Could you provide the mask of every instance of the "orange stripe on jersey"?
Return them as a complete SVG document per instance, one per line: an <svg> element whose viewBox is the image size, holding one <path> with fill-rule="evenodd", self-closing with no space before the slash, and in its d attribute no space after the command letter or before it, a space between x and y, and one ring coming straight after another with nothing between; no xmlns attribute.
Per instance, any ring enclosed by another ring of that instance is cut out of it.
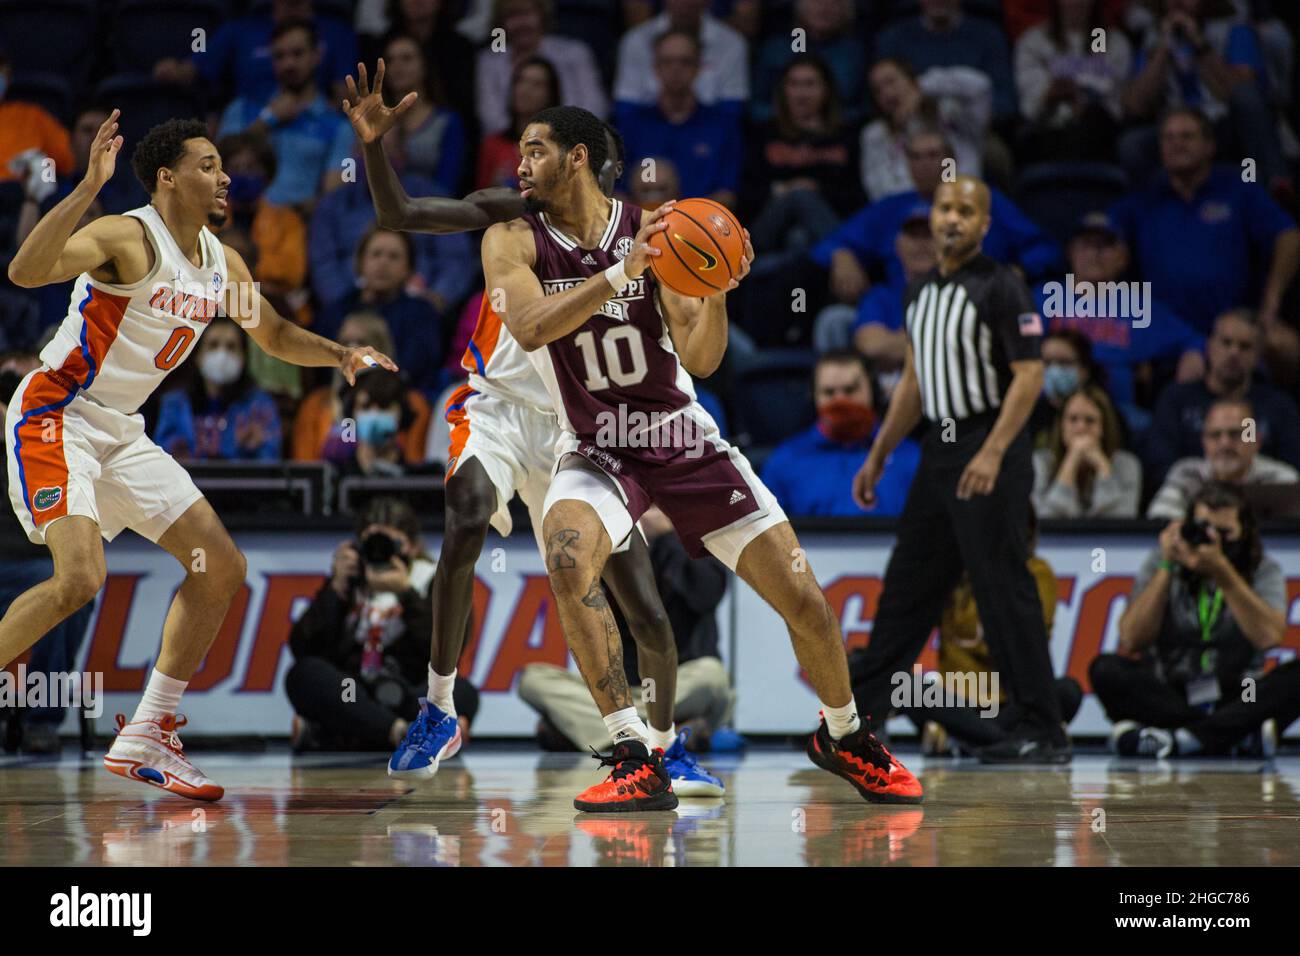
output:
<svg viewBox="0 0 1300 956"><path fill-rule="evenodd" d="M36 526L67 514L68 472L63 443L64 408L78 392L77 385L66 373L39 371L29 381L24 391L21 405L22 415L14 430L14 450L24 501Z"/></svg>
<svg viewBox="0 0 1300 956"><path fill-rule="evenodd" d="M86 296L78 307L83 320L80 342L81 347L70 352L61 369L75 377L81 388L86 389L91 387L102 366L105 357L116 338L119 326L129 303L129 297L113 295L89 286Z"/></svg>
<svg viewBox="0 0 1300 956"><path fill-rule="evenodd" d="M460 456L463 452L470 435L470 419L465 405L468 399L478 393L467 384L458 388L448 399L445 405L445 418L451 428L446 478L450 478L454 472Z"/></svg>
<svg viewBox="0 0 1300 956"><path fill-rule="evenodd" d="M489 296L485 293L481 301L478 320L473 334L462 359L462 367L481 376L485 376L485 370L493 354L499 339L502 322L498 314L491 308Z"/></svg>

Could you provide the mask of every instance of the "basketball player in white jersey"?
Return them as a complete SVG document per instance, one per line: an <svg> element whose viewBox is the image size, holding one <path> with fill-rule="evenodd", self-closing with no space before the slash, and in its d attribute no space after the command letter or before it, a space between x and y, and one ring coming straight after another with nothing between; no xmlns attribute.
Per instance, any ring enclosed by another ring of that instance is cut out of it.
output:
<svg viewBox="0 0 1300 956"><path fill-rule="evenodd" d="M301 366L339 367L351 384L357 371L374 364L396 371L393 361L369 348L349 349L306 331L278 316L258 291L243 259L209 231L225 219L229 179L202 122L172 120L151 129L134 150L132 168L151 196L149 204L122 215L102 217L74 234L75 225L113 173L122 143L115 109L94 138L85 180L37 224L8 267L14 283L29 288L76 279L67 317L40 357L43 366L24 377L9 403L5 429L12 505L31 540L51 548L54 576L17 597L0 622L0 666L6 665L97 594L106 577L103 543L128 527L171 553L187 571L163 624L162 650L133 719L118 718L118 734L104 762L109 771L195 800L218 800L224 791L186 759L177 732L180 695L199 668L245 575L246 561L184 468L149 439L138 409L191 350L218 309L235 319L268 354Z"/></svg>
<svg viewBox="0 0 1300 956"><path fill-rule="evenodd" d="M493 296L485 296L473 337L462 361L469 380L446 402L446 418L452 427L446 485L445 531L432 591L434 617L427 701L388 764L390 776L430 777L462 744L451 694L471 614L475 563L481 552L489 524L505 537L513 525L507 505L517 491L528 508L540 551L542 507L551 478L560 431L549 393L528 358L501 321ZM606 566L603 578L623 612L638 650L639 669L657 691L646 705L650 739L663 753L675 793L682 796L723 796L723 782L698 765L673 723L678 661L674 636L658 590L646 542L639 534L630 536ZM358 76L347 80L351 98L342 105L363 144L366 172L379 222L392 228L420 232L448 232L482 228L524 215L527 204L516 190L484 189L462 200L407 196L383 150L382 137L417 99L414 92L390 109L382 100L384 61L380 58L371 89L363 63L358 65ZM600 185L608 196L622 173L621 140L609 125L605 126L610 158L601 172Z"/></svg>

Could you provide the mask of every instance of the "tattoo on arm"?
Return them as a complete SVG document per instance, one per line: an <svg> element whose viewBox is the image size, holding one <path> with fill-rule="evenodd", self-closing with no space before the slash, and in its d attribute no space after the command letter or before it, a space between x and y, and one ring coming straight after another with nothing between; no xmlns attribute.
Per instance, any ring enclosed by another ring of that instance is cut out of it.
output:
<svg viewBox="0 0 1300 956"><path fill-rule="evenodd" d="M570 547L575 546L580 538L580 532L574 529L562 529L551 536L548 542L546 559L548 570L558 570L575 568L577 563L573 554L569 551Z"/></svg>

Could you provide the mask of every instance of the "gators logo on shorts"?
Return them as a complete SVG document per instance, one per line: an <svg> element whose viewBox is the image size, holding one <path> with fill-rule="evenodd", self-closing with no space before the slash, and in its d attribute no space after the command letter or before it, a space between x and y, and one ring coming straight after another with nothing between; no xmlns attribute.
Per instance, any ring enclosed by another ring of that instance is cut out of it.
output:
<svg viewBox="0 0 1300 956"><path fill-rule="evenodd" d="M64 490L60 487L45 487L36 491L33 497L33 504L34 510L41 511L47 510L57 505L62 498Z"/></svg>

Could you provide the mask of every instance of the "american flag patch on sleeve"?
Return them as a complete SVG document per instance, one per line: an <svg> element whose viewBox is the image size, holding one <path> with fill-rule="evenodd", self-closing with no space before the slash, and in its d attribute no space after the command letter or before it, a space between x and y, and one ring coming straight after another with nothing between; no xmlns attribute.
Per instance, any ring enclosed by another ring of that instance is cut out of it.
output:
<svg viewBox="0 0 1300 956"><path fill-rule="evenodd" d="M1039 335L1043 335L1043 327L1040 315L1036 312L1022 313L1018 317L1018 323L1019 331L1022 336Z"/></svg>

